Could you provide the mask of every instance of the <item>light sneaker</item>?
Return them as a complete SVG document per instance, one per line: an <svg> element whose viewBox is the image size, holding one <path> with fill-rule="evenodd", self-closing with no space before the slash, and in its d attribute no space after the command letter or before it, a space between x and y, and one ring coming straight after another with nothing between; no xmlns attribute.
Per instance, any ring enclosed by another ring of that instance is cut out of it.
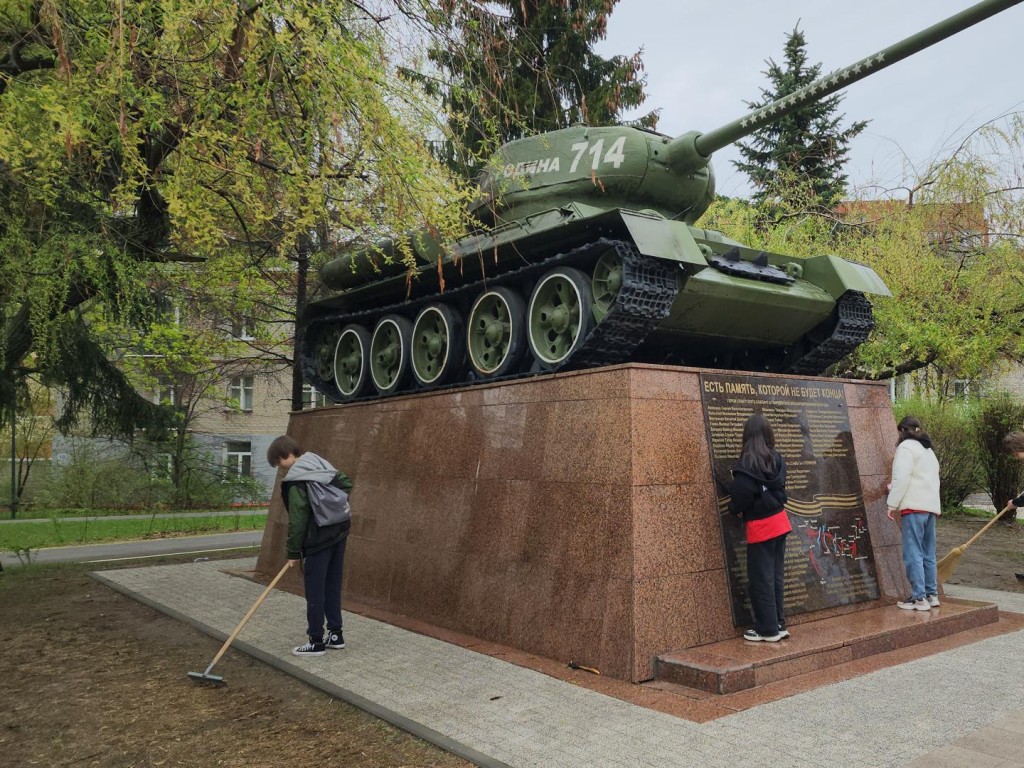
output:
<svg viewBox="0 0 1024 768"><path fill-rule="evenodd" d="M896 604L898 608L906 610L928 611L931 607L928 600L924 598L917 599L907 598L906 600L900 601Z"/></svg>
<svg viewBox="0 0 1024 768"><path fill-rule="evenodd" d="M343 649L346 647L342 631L340 630L328 630L323 637L323 643L327 649Z"/></svg>
<svg viewBox="0 0 1024 768"><path fill-rule="evenodd" d="M938 596L933 594L927 596L928 604L929 602L930 607L940 607L940 602Z"/></svg>
<svg viewBox="0 0 1024 768"><path fill-rule="evenodd" d="M790 633L784 624L780 624L779 631L780 638L784 639L790 637Z"/></svg>
<svg viewBox="0 0 1024 768"><path fill-rule="evenodd" d="M315 642L311 639L304 644L293 648L292 654L296 656L323 656L326 652L326 647L323 642Z"/></svg>
<svg viewBox="0 0 1024 768"><path fill-rule="evenodd" d="M749 629L744 632L743 637L744 640L752 642L777 642L782 639L782 635L778 632L772 635L762 635L753 629Z"/></svg>

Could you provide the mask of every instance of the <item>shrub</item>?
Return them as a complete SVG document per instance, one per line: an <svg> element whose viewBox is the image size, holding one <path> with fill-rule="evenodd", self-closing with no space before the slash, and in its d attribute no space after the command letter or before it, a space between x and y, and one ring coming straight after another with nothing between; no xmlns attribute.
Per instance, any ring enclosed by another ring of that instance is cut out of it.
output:
<svg viewBox="0 0 1024 768"><path fill-rule="evenodd" d="M897 422L907 414L920 418L924 429L933 440L933 449L940 464L940 490L941 506L944 511L959 509L968 496L983 486L984 482L978 447L975 437L975 423L980 409L976 401L950 401L938 402L915 398L897 402L893 408Z"/></svg>
<svg viewBox="0 0 1024 768"><path fill-rule="evenodd" d="M171 502L173 489L167 481L153 477L144 470L139 468L123 453L117 453L86 442L76 442L71 446L69 463L53 467L47 484L37 491L36 500L39 506L54 508L98 509L103 508L143 508L166 507Z"/></svg>
<svg viewBox="0 0 1024 768"><path fill-rule="evenodd" d="M987 398L981 402L980 411L975 424L975 442L980 453L981 463L987 489L996 507L1000 509L1010 499L1017 495L1024 484L1024 463L1003 452L1002 441L1009 432L1019 430L1024 422L1024 404L1008 393L1000 393ZM1003 516L1006 522L1014 522L1017 510L1012 510Z"/></svg>

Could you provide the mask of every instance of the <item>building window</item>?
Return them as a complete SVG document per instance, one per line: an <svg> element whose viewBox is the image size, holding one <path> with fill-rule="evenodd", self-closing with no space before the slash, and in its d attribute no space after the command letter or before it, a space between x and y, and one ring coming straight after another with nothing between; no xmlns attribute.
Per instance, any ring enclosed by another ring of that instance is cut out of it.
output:
<svg viewBox="0 0 1024 768"><path fill-rule="evenodd" d="M323 406L328 404L327 398L314 387L310 384L303 385L303 409L313 408Z"/></svg>
<svg viewBox="0 0 1024 768"><path fill-rule="evenodd" d="M955 379L952 383L952 390L954 399L965 399L969 397L971 393L970 381L967 379Z"/></svg>
<svg viewBox="0 0 1024 768"><path fill-rule="evenodd" d="M245 341L250 341L255 339L253 332L253 323L251 318L243 317L232 320L231 335L235 338Z"/></svg>
<svg viewBox="0 0 1024 768"><path fill-rule="evenodd" d="M229 389L229 398L233 401L232 406L239 410L248 412L253 410L254 392L254 384L252 375L232 378Z"/></svg>
<svg viewBox="0 0 1024 768"><path fill-rule="evenodd" d="M907 399L911 396L911 375L902 375L894 377L889 380L890 399L894 402Z"/></svg>
<svg viewBox="0 0 1024 768"><path fill-rule="evenodd" d="M177 405L176 388L172 380L166 377L159 377L153 392L153 402L159 405L169 405L173 406Z"/></svg>
<svg viewBox="0 0 1024 768"><path fill-rule="evenodd" d="M252 455L250 442L228 442L226 446L225 459L225 468L226 476L230 478L243 477L248 477L252 475Z"/></svg>
<svg viewBox="0 0 1024 768"><path fill-rule="evenodd" d="M156 453L153 458L149 473L153 479L166 480L173 478L173 455L170 453Z"/></svg>

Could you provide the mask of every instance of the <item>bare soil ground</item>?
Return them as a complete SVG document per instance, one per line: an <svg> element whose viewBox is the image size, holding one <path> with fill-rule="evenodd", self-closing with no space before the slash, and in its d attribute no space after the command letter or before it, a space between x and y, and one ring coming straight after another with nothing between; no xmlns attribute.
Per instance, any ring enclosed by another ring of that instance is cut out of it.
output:
<svg viewBox="0 0 1024 768"><path fill-rule="evenodd" d="M466 766L470 764L240 653L229 651L213 671L229 681L226 687L212 688L191 682L185 673L205 670L221 643L107 588L86 576L96 565L10 569L0 579L0 764L7 766L95 766L105 768L172 766L262 768L303 765L388 767L401 766Z"/></svg>
<svg viewBox="0 0 1024 768"><path fill-rule="evenodd" d="M86 575L97 566L36 567L9 571L0 577L0 762L5 766L94 766L105 768L173 766L258 768L296 765L363 766L374 768L402 766L464 766L468 763L240 653L229 651L214 670L228 681L227 687L211 688L191 683L185 672L202 671L219 648L219 642L103 586ZM1024 591L1024 583L1014 575L1024 571L1024 527L997 523L963 554L950 582L1005 591ZM939 558L966 541L985 524L980 520L946 518L939 523L937 551Z"/></svg>
<svg viewBox="0 0 1024 768"><path fill-rule="evenodd" d="M997 522L975 542L968 547L960 558L949 583L1005 591L1024 592L1024 582L1016 577L1017 572L1024 576L1024 526L1016 523L1010 524ZM941 517L937 529L937 556L939 560L954 548L964 544L985 525L985 520L965 518L949 518Z"/></svg>

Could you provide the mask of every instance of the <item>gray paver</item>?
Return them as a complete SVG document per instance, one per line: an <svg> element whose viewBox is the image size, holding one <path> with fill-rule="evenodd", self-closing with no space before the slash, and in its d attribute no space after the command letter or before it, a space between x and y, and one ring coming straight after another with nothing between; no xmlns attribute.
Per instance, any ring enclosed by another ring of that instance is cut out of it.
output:
<svg viewBox="0 0 1024 768"><path fill-rule="evenodd" d="M700 725L624 702L479 653L353 614L345 613L346 650L311 659L292 658L290 648L303 638L304 600L280 591L271 595L239 637L251 651L283 668L305 670L328 688L365 700L467 749L513 766L728 766L762 764L796 766L878 766L923 765L928 753L961 757L976 730L986 728L1004 741L999 755L1004 763L1021 761L1015 751L1024 719L1024 644L1021 632L1003 635L783 699ZM98 577L153 604L226 636L263 589L260 585L223 573L224 563L199 563L106 571ZM1024 611L1024 595L954 587L949 592L966 598L993 600L1005 609ZM230 568L251 567L255 562L232 560Z"/></svg>

